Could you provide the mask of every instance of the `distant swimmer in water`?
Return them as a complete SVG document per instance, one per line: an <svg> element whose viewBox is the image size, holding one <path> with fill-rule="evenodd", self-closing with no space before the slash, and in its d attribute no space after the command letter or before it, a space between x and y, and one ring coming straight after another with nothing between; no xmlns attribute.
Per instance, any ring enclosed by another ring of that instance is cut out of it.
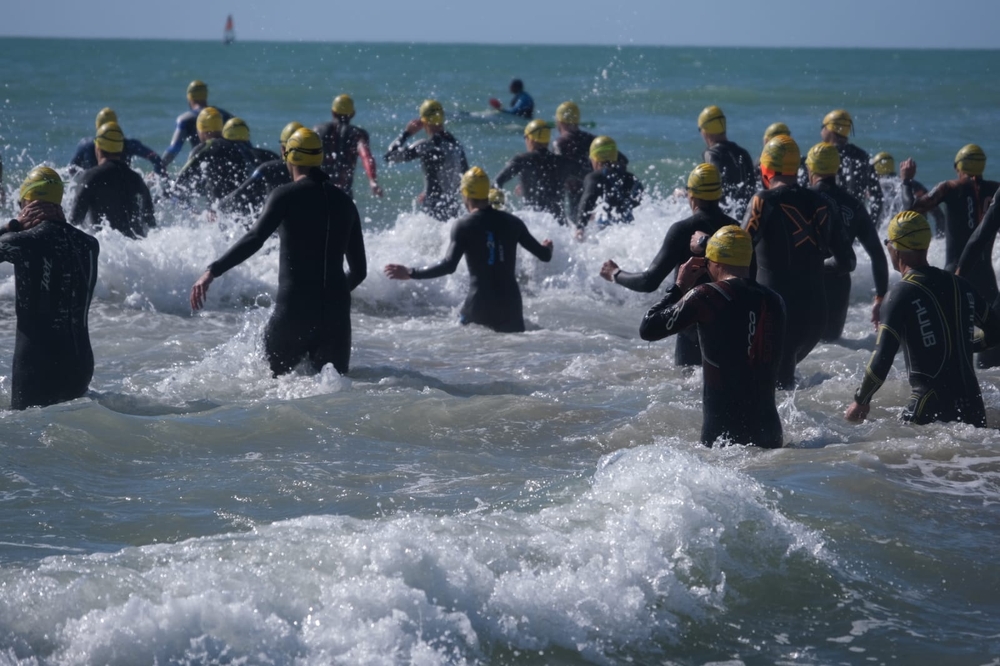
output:
<svg viewBox="0 0 1000 666"><path fill-rule="evenodd" d="M30 172L20 188L19 201L21 208L18 218L0 228L0 261L13 263L15 284L16 335L11 377L11 409L20 410L35 406L45 406L81 397L86 393L93 375L94 358L89 337L88 314L96 283L99 241L68 224L62 208L63 184L57 173L48 167L37 167Z"/></svg>
<svg viewBox="0 0 1000 666"><path fill-rule="evenodd" d="M198 116L197 125L200 142L192 152L189 159L179 173L174 183L175 189L181 197L186 197L192 193L200 194L213 203L222 199L237 188L253 170L252 164L248 163L246 154L237 143L222 137L223 123L221 113L212 107L205 107Z"/></svg>
<svg viewBox="0 0 1000 666"><path fill-rule="evenodd" d="M509 107L504 108L500 100L493 98L489 99L489 104L498 111L527 119L532 119L534 110L534 102L531 96L525 91L523 82L519 79L514 79L510 82L509 91L513 96Z"/></svg>
<svg viewBox="0 0 1000 666"><path fill-rule="evenodd" d="M548 212L561 224L567 224L563 206L567 190L567 184L571 178L582 179L584 175L576 163L565 157L553 153L549 151L550 128L544 120L538 119L530 122L524 129L524 139L527 152L521 153L512 158L495 179L496 188L501 188L515 176L520 176L520 190L527 208L534 210Z"/></svg>
<svg viewBox="0 0 1000 666"><path fill-rule="evenodd" d="M813 146L807 154L806 163L810 179L810 189L820 195L833 213L830 217L831 221L840 221L840 230L834 232L846 235L845 241L850 247L858 239L870 259L876 292L871 312L871 322L878 327L880 307L888 288L888 266L883 247L878 237L875 226L864 205L843 188L836 183L836 177L840 164L839 152L833 144L821 143ZM846 320L852 286L850 270L854 266L841 266L828 250L825 266L824 278L827 306L827 321L821 340L828 342L836 341L841 337Z"/></svg>
<svg viewBox="0 0 1000 666"><path fill-rule="evenodd" d="M116 122L107 122L98 129L94 142L99 165L85 171L81 179L76 199L71 208L70 221L73 225L79 227L89 220L90 225L99 228L104 224L130 238L144 237L149 229L156 226L151 194L143 178L126 164L123 157L125 141L123 133Z"/></svg>
<svg viewBox="0 0 1000 666"><path fill-rule="evenodd" d="M808 355L820 340L826 325L827 310L824 286L824 260L829 251L838 264L853 271L855 256L843 235L834 233L837 223L831 222L829 206L817 193L798 185L797 176L800 160L799 147L789 135L777 135L765 145L760 158L760 168L764 190L753 196L744 226L754 241L757 281L779 293L784 301L787 315L787 326L778 374L778 388L789 390L795 387L795 366Z"/></svg>
<svg viewBox="0 0 1000 666"><path fill-rule="evenodd" d="M177 117L176 127L170 144L163 154L163 164L164 168L172 163L181 150L186 141L190 142L192 150L202 141L197 130L197 119L201 111L208 107L208 86L200 80L193 80L187 88L187 99L190 110ZM217 109L224 123L230 119L233 115L218 107L212 107Z"/></svg>
<svg viewBox="0 0 1000 666"><path fill-rule="evenodd" d="M872 220L880 220L883 206L883 193L868 153L856 145L849 142L849 138L854 132L854 122L847 110L839 109L829 112L823 119L820 131L821 141L836 145L840 154L841 166L838 176L838 183L852 195L867 206ZM806 185L807 177L803 172L800 176L800 184Z"/></svg>
<svg viewBox="0 0 1000 666"><path fill-rule="evenodd" d="M248 164L255 168L263 163L279 159L279 155L270 150L253 146L250 137L250 129L244 120L234 116L224 123L222 134L223 138L236 143L244 155Z"/></svg>
<svg viewBox="0 0 1000 666"><path fill-rule="evenodd" d="M334 98L331 107L332 121L316 126L315 130L322 139L324 147L323 169L330 175L334 183L349 195L353 197L353 181L359 157L368 178L371 194L382 197L384 192L377 182L376 162L371 152L368 131L351 124L356 112L353 99L349 95L341 94Z"/></svg>
<svg viewBox="0 0 1000 666"><path fill-rule="evenodd" d="M892 155L883 151L873 156L871 161L883 192L883 205L881 219L876 220L876 228L880 229L898 213L905 209L903 202L903 189L902 180L898 176L894 159ZM946 223L944 216L939 207L935 207L925 213L937 237L944 237L945 233ZM927 188L920 182L913 180L910 189L914 198L918 198L927 194Z"/></svg>
<svg viewBox="0 0 1000 666"><path fill-rule="evenodd" d="M165 175L164 163L158 154L138 140L126 138L122 152L122 159L127 166L131 166L132 158L139 157L149 161L153 168L154 174ZM70 166L85 170L97 166L98 162L93 138L86 138L81 140L71 161ZM96 115L96 129L108 122L118 122L116 113L110 108L105 107Z"/></svg>
<svg viewBox="0 0 1000 666"><path fill-rule="evenodd" d="M752 241L744 230L732 224L716 231L707 242L704 258L694 256L680 267L675 284L668 289L664 298L646 313L639 328L642 340L656 341L696 326L703 357L703 420L700 442L710 447L721 439L733 443L779 448L783 443L782 427L775 404L776 378L783 345L785 314L781 296L749 277L749 267L753 256ZM709 283L697 284L704 273L710 277Z"/></svg>
<svg viewBox="0 0 1000 666"><path fill-rule="evenodd" d="M426 100L419 108L420 117L409 122L403 132L390 146L384 158L389 164L420 160L425 182L424 191L417 197L423 211L442 222L459 214L462 209L458 194L462 174L469 169L465 153L460 143L444 128L445 118L443 107L435 100ZM429 137L406 146L409 138L422 129L426 131Z"/></svg>
<svg viewBox="0 0 1000 666"><path fill-rule="evenodd" d="M687 198L693 214L689 217L671 224L658 253L646 270L638 273L625 272L611 259L605 261L600 270L600 276L634 291L649 293L658 289L667 276L694 256L704 256L704 244L718 229L730 225L738 225L737 221L725 214L719 204L723 194L721 177L717 168L711 164L705 163L696 167L689 176L687 183ZM697 334L693 328L679 333L675 347L675 364L679 366L699 365L702 361ZM705 274L700 281L707 282L710 278ZM692 237L699 233L698 241Z"/></svg>
<svg viewBox="0 0 1000 666"><path fill-rule="evenodd" d="M600 227L615 223L630 223L634 219L633 210L641 201L644 186L626 168L618 159L617 145L611 137L599 136L592 142L589 152L592 170L584 179L577 223L577 238L582 238L584 229L591 221Z"/></svg>
<svg viewBox="0 0 1000 666"><path fill-rule="evenodd" d="M539 243L519 218L491 207L489 201L490 182L487 174L480 167L473 167L462 176L461 191L468 214L453 222L450 244L444 259L435 265L423 268L411 268L398 264L387 264L384 269L385 275L391 280L430 279L453 273L464 255L470 276L469 292L461 309L461 324L478 324L500 332L521 332L525 330L520 292L515 274L517 246L521 246L544 262L552 260L553 242L547 239Z"/></svg>
<svg viewBox="0 0 1000 666"><path fill-rule="evenodd" d="M708 106L698 116L698 129L707 147L703 154L703 162L711 163L718 169L722 177L725 198L724 205L734 217L742 219L750 200L758 188L758 179L754 170L754 161L747 151L727 138L727 126L725 114L718 106Z"/></svg>
<svg viewBox="0 0 1000 666"><path fill-rule="evenodd" d="M887 377L897 352L901 346L906 356L911 395L902 417L904 421L921 424L937 421L959 421L983 428L987 424L983 399L973 365L973 352L1000 343L1000 318L971 284L962 278L928 264L926 254L932 238L931 227L922 214L903 210L889 224L886 244L892 265L903 277L891 287L882 307L882 322L879 328L875 349L864 372L864 378L845 414L848 421L861 422L868 416L871 399Z"/></svg>
<svg viewBox="0 0 1000 666"><path fill-rule="evenodd" d="M329 362L341 374L348 373L351 349L351 293L367 276L367 264L359 214L351 198L334 185L322 170L322 143L316 132L303 128L296 131L286 142L286 159L294 182L279 187L271 193L255 225L205 272L192 287L190 302L193 310L199 310L204 305L209 286L214 279L252 256L276 230L280 241L278 285L273 312L264 333L265 352L274 377L288 373L305 359L316 372ZM345 259L350 270L344 270Z"/></svg>
<svg viewBox="0 0 1000 666"><path fill-rule="evenodd" d="M286 155L286 145L288 140L294 132L303 127L300 123L294 121L287 124L283 129L280 135L280 158L260 164L243 183L235 190L223 198L219 204L219 210L227 213L250 212L256 214L263 205L268 196L276 187L293 182L285 161Z"/></svg>

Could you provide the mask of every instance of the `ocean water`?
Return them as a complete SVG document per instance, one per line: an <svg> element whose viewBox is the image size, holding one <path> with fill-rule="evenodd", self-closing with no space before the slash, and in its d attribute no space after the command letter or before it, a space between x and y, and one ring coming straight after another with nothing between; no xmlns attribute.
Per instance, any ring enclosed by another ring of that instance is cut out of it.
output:
<svg viewBox="0 0 1000 666"><path fill-rule="evenodd" d="M764 126L784 120L805 148L815 141L825 111L844 106L855 115L859 146L917 158L926 185L948 178L954 151L973 140L995 156L998 52L782 50L234 43L18 40L0 42L0 144L9 192L37 162L63 166L103 105L115 108L126 132L160 151L167 145L190 78L208 81L211 101L247 119L256 143L274 146L285 122L322 123L333 95L350 91L377 153L383 150L429 95L443 101L471 160L493 174L523 146L519 126L458 120L458 111L479 111L520 75L546 118L563 99L574 98L598 132L615 136L650 193L632 225L610 228L579 242L544 214L522 214L534 234L555 242L553 262L518 259L529 332L505 336L456 323L468 281L466 269L434 281L391 283L379 273L385 263L428 264L443 255L449 228L412 210L421 180L414 165L379 169L386 198L370 198L360 169L356 186L371 271L355 293L352 372L271 378L261 354L261 329L270 312L277 274L276 240L212 285L207 310L193 316L186 301L192 282L242 231L245 220L216 218L160 201L157 229L137 242L104 230L91 332L97 363L90 395L65 405L9 412L9 364L14 342L14 286L10 265L0 265L0 664L1000 664L1000 440L995 431L953 424L912 427L897 421L908 391L901 358L876 398L869 423L850 427L841 416L860 380L874 338L867 315L873 289L869 261L861 252L844 342L819 347L799 368L808 388L778 394L787 447L777 451L700 446L700 376L673 367L673 343L639 341L637 323L658 295L633 293L599 279L598 268L609 257L632 271L646 267L671 223L687 213L671 192L700 157L695 116L708 103L725 108L732 138L756 153ZM980 371L990 424L1000 425L1000 372Z"/></svg>

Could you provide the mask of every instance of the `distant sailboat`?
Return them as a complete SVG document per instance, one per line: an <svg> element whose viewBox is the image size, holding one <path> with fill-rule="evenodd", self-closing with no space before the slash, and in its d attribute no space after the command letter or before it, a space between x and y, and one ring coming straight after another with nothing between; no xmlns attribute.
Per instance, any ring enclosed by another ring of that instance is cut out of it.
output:
<svg viewBox="0 0 1000 666"><path fill-rule="evenodd" d="M224 44L228 45L235 41L235 37L234 26L232 15L228 15L227 20L225 25L224 34L223 40Z"/></svg>

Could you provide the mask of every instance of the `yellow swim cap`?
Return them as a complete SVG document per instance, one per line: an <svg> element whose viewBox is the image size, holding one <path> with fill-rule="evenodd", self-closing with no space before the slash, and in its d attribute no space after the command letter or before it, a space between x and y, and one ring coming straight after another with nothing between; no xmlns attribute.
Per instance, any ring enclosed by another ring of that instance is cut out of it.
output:
<svg viewBox="0 0 1000 666"><path fill-rule="evenodd" d="M197 80L193 80L189 85L187 89L187 96L191 101L198 102L206 102L208 95L208 87L203 81Z"/></svg>
<svg viewBox="0 0 1000 666"><path fill-rule="evenodd" d="M806 161L806 166L810 173L819 176L831 176L838 173L840 166L840 156L836 146L830 143L822 142L813 146L807 154Z"/></svg>
<svg viewBox="0 0 1000 666"><path fill-rule="evenodd" d="M320 166L323 160L322 149L322 142L317 133L310 129L302 127L296 130L288 139L285 145L286 151L286 162L296 166L309 167Z"/></svg>
<svg viewBox="0 0 1000 666"><path fill-rule="evenodd" d="M972 176L980 176L984 173L986 161L986 155L982 148L975 144L967 144L955 155L954 166L958 171Z"/></svg>
<svg viewBox="0 0 1000 666"><path fill-rule="evenodd" d="M698 118L698 128L706 133L716 135L726 133L726 119L721 109L717 106L712 105L705 108L700 114Z"/></svg>
<svg viewBox="0 0 1000 666"><path fill-rule="evenodd" d="M561 122L566 124L577 125L580 123L580 111L577 105L572 101L565 101L557 107L555 115L556 122Z"/></svg>
<svg viewBox="0 0 1000 666"><path fill-rule="evenodd" d="M285 146L289 138L299 129L303 128L302 124L296 121L292 121L283 128L280 134L280 142L281 146Z"/></svg>
<svg viewBox="0 0 1000 666"><path fill-rule="evenodd" d="M506 199L504 191L500 189L492 188L489 191L488 199L491 206L498 210L505 210Z"/></svg>
<svg viewBox="0 0 1000 666"><path fill-rule="evenodd" d="M19 198L25 201L42 201L61 205L64 190L64 186L59 174L49 167L39 166L30 171L20 187Z"/></svg>
<svg viewBox="0 0 1000 666"><path fill-rule="evenodd" d="M616 162L618 158L618 151L617 146L614 140L607 136L598 136L592 141L589 151L589 157L594 160L600 163L611 162Z"/></svg>
<svg viewBox="0 0 1000 666"><path fill-rule="evenodd" d="M760 158L761 166L782 175L788 175L793 176L797 174L800 161L800 152L797 143L788 135L777 135L766 143Z"/></svg>
<svg viewBox="0 0 1000 666"><path fill-rule="evenodd" d="M94 142L97 147L105 153L114 154L122 153L124 148L124 135L119 125L115 122L108 122L103 124L98 128Z"/></svg>
<svg viewBox="0 0 1000 666"><path fill-rule="evenodd" d="M882 176L894 175L896 171L894 159L888 152L880 152L872 158L871 163L877 175Z"/></svg>
<svg viewBox="0 0 1000 666"><path fill-rule="evenodd" d="M544 144L548 144L551 135L551 131L547 122L541 119L536 119L527 124L524 130L524 136L537 143Z"/></svg>
<svg viewBox="0 0 1000 666"><path fill-rule="evenodd" d="M245 121L237 117L233 117L225 123L222 132L225 139L242 142L250 142L250 131Z"/></svg>
<svg viewBox="0 0 1000 666"><path fill-rule="evenodd" d="M348 94L341 94L334 98L332 102L331 109L334 114L342 116L353 116L355 113L355 108L353 100Z"/></svg>
<svg viewBox="0 0 1000 666"><path fill-rule="evenodd" d="M426 125L439 126L444 125L444 111L442 106L437 100L429 99L423 102L419 108L419 115L421 119Z"/></svg>
<svg viewBox="0 0 1000 666"><path fill-rule="evenodd" d="M895 215L890 222L888 228L888 239L891 246L898 250L926 250L929 246L932 236L930 225L923 215L906 209Z"/></svg>
<svg viewBox="0 0 1000 666"><path fill-rule="evenodd" d="M108 107L105 107L98 112L95 122L95 128L98 128L108 122L118 122L117 116L114 110Z"/></svg>
<svg viewBox="0 0 1000 666"><path fill-rule="evenodd" d="M848 137L853 130L853 121L851 115L845 110L840 109L829 112L823 119L823 126L839 135L843 137Z"/></svg>
<svg viewBox="0 0 1000 666"><path fill-rule="evenodd" d="M198 132L208 132L210 133L221 132L223 128L223 120L220 112L213 107L205 107L199 114L196 121L196 128Z"/></svg>
<svg viewBox="0 0 1000 666"><path fill-rule="evenodd" d="M740 267L749 267L753 256L753 244L749 233L736 225L727 225L716 231L709 240L705 249L706 258L716 263Z"/></svg>
<svg viewBox="0 0 1000 666"><path fill-rule="evenodd" d="M687 189L691 196L698 199L709 201L719 200L722 195L721 175L717 167L709 163L701 163L690 174L687 183Z"/></svg>
<svg viewBox="0 0 1000 666"><path fill-rule="evenodd" d="M490 184L489 179L485 171L478 166L474 166L464 173L461 179L460 190L463 196L475 200L488 200L490 193Z"/></svg>
<svg viewBox="0 0 1000 666"><path fill-rule="evenodd" d="M786 124L782 122L775 122L767 127L763 135L763 142L766 143L775 136L782 135L791 135L790 130Z"/></svg>

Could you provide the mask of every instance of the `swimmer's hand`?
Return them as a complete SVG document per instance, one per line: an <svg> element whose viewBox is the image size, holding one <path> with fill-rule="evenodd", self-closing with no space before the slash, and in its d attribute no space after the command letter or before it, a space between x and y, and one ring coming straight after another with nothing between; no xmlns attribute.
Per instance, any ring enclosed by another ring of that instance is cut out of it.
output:
<svg viewBox="0 0 1000 666"><path fill-rule="evenodd" d="M901 163L899 169L899 175L902 180L910 180L915 177L917 170L917 166L915 162L912 158L908 158Z"/></svg>
<svg viewBox="0 0 1000 666"><path fill-rule="evenodd" d="M547 249L551 250L554 246L554 242L550 239L546 239L541 242L541 245Z"/></svg>
<svg viewBox="0 0 1000 666"><path fill-rule="evenodd" d="M847 409L844 415L846 420L853 423L859 423L863 422L869 413L870 409L870 405L861 405L854 400L851 405Z"/></svg>
<svg viewBox="0 0 1000 666"><path fill-rule="evenodd" d="M876 296L872 307L871 314L871 321L877 331L880 324L880 311L883 299L883 297Z"/></svg>
<svg viewBox="0 0 1000 666"><path fill-rule="evenodd" d="M384 197L384 191L377 182L370 182L370 187L372 195L379 197Z"/></svg>
<svg viewBox="0 0 1000 666"><path fill-rule="evenodd" d="M697 231L691 236L690 243L690 252L695 256L704 256L709 235L701 231Z"/></svg>
<svg viewBox="0 0 1000 666"><path fill-rule="evenodd" d="M415 118L417 119L412 120L406 125L405 132L408 136L412 136L420 132L424 127L424 122L419 118Z"/></svg>
<svg viewBox="0 0 1000 666"><path fill-rule="evenodd" d="M407 266L398 264L387 264L383 271L387 278L391 280L407 280L411 279L411 275L410 270Z"/></svg>
<svg viewBox="0 0 1000 666"><path fill-rule="evenodd" d="M499 110L502 108L502 104L499 99L495 98L490 98L488 101L489 105L494 109Z"/></svg>
<svg viewBox="0 0 1000 666"><path fill-rule="evenodd" d="M209 286L214 279L209 270L206 270L193 286L191 292L190 299L190 303L192 310L196 311L202 308L206 300Z"/></svg>
<svg viewBox="0 0 1000 666"><path fill-rule="evenodd" d="M703 257L692 257L678 269L676 281L677 286L685 293L695 286L699 278L707 273L707 260Z"/></svg>
<svg viewBox="0 0 1000 666"><path fill-rule="evenodd" d="M600 270L600 276L609 282L613 282L616 271L620 270L619 266L614 261L610 259L604 262Z"/></svg>

